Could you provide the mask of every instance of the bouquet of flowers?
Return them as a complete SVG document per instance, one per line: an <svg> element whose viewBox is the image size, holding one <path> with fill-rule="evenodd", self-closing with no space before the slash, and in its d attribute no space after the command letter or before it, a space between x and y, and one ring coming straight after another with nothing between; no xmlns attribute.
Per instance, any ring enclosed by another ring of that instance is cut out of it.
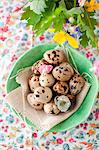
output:
<svg viewBox="0 0 99 150"><path fill-rule="evenodd" d="M95 10L99 9L99 4L95 2L97 1L95 0L29 0L28 5L28 6L24 8L24 11L21 18L23 20L27 20L27 26L31 25L36 36L41 35L47 30L48 30L51 32L55 32L54 37L53 36L54 41L59 43L60 44L66 42L67 42L72 46L75 48L78 48L78 42L76 41L79 41L82 46L85 47L89 45L90 44L94 47L98 46L97 45L97 40L98 42L97 36L96 36L94 31L96 24L95 14Z"/></svg>

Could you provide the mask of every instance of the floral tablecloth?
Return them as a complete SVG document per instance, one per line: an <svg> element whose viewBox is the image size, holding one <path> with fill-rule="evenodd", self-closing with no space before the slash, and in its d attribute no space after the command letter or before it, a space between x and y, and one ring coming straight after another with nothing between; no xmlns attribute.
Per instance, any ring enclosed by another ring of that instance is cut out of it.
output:
<svg viewBox="0 0 99 150"><path fill-rule="evenodd" d="M42 43L48 42L52 42L53 33L47 31L45 34L38 38L35 38L31 29L26 27L26 21L20 21L21 14L22 10L21 11L22 6L27 2L24 0L4 0L0 1L0 150L22 150L20 149L27 150L98 150L99 148L99 141L98 143L99 137L99 131L98 133L99 127L99 100L99 92L98 94L93 108L89 116L86 121L82 123L78 126L71 130L58 133L54 132L53 133L49 133L47 132L43 134L34 129L30 128L21 120L14 114L12 110L6 102L5 99L6 94L5 89L6 80L9 72L11 68L16 61L19 57L21 55L29 49L35 45ZM96 48L92 50L90 46L89 48L78 50L83 54L95 64L94 62L97 62L99 57L98 56L99 52Z"/></svg>

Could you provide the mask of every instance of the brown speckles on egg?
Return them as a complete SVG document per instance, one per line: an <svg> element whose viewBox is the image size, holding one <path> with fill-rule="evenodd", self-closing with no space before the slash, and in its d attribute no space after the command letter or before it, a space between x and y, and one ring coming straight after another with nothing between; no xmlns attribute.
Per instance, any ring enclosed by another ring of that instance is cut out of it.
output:
<svg viewBox="0 0 99 150"><path fill-rule="evenodd" d="M57 55L55 56L59 57L61 56Z"/></svg>
<svg viewBox="0 0 99 150"><path fill-rule="evenodd" d="M63 73L64 76L66 76L66 73Z"/></svg>
<svg viewBox="0 0 99 150"><path fill-rule="evenodd" d="M32 69L31 67L32 73L33 73L37 75L39 75L40 74L38 70L38 66L40 62L40 60L38 61L37 62L33 64Z"/></svg>
<svg viewBox="0 0 99 150"><path fill-rule="evenodd" d="M44 91L46 90L42 90L42 93L46 92Z"/></svg>
<svg viewBox="0 0 99 150"><path fill-rule="evenodd" d="M65 59L65 55L63 51L59 50L58 51L56 50L50 50L46 52L45 51L44 58L48 63L55 65L59 64Z"/></svg>
<svg viewBox="0 0 99 150"><path fill-rule="evenodd" d="M74 83L78 83L75 79L74 82Z"/></svg>
<svg viewBox="0 0 99 150"><path fill-rule="evenodd" d="M74 89L76 89L76 86L74 86Z"/></svg>
<svg viewBox="0 0 99 150"><path fill-rule="evenodd" d="M40 82L41 86L48 87L54 86L53 85L55 81L54 76L53 78L52 74L43 73L45 74L45 77L42 73L40 77Z"/></svg>
<svg viewBox="0 0 99 150"><path fill-rule="evenodd" d="M54 58L51 59L54 61Z"/></svg>
<svg viewBox="0 0 99 150"><path fill-rule="evenodd" d="M33 76L32 75L28 78L30 81Z"/></svg>
<svg viewBox="0 0 99 150"><path fill-rule="evenodd" d="M39 95L34 95L37 97L39 97Z"/></svg>
<svg viewBox="0 0 99 150"><path fill-rule="evenodd" d="M62 73L61 69L60 71L59 69L59 73Z"/></svg>
<svg viewBox="0 0 99 150"><path fill-rule="evenodd" d="M35 100L37 100L37 101L42 103L46 103L50 101L52 97L52 92L50 88L46 87L40 87L36 88L36 90L34 92ZM39 91L39 95L38 97L38 93ZM49 94L49 95L48 96L48 94Z"/></svg>
<svg viewBox="0 0 99 150"><path fill-rule="evenodd" d="M65 92L67 89L67 87L65 86L63 86Z"/></svg>
<svg viewBox="0 0 99 150"><path fill-rule="evenodd" d="M35 97L33 93L31 93L27 95L27 100L28 102L31 106L32 107L35 109L40 110L43 108L43 104L39 102L38 103L36 99L35 101ZM31 97L31 95L32 95L32 96Z"/></svg>
<svg viewBox="0 0 99 150"><path fill-rule="evenodd" d="M58 52L60 52L60 50L55 50Z"/></svg>
<svg viewBox="0 0 99 150"><path fill-rule="evenodd" d="M57 77L60 78L60 76Z"/></svg>
<svg viewBox="0 0 99 150"><path fill-rule="evenodd" d="M36 81L36 78L33 80Z"/></svg>
<svg viewBox="0 0 99 150"><path fill-rule="evenodd" d="M72 84L71 89L74 89L74 86Z"/></svg>
<svg viewBox="0 0 99 150"><path fill-rule="evenodd" d="M53 53L56 58L56 51L52 51L52 55Z"/></svg>
<svg viewBox="0 0 99 150"><path fill-rule="evenodd" d="M66 81L71 80L69 79L73 76L74 72L71 66L66 62L65 62L61 64L60 65L55 67L52 72L55 79L56 78L58 80L62 81Z"/></svg>
<svg viewBox="0 0 99 150"><path fill-rule="evenodd" d="M37 106L40 106L40 104L37 104Z"/></svg>
<svg viewBox="0 0 99 150"><path fill-rule="evenodd" d="M71 94L75 95L79 93L84 85L85 84L85 80L78 74L75 74L73 78L70 80L69 85Z"/></svg>
<svg viewBox="0 0 99 150"><path fill-rule="evenodd" d="M63 70L66 71L68 71L68 69Z"/></svg>
<svg viewBox="0 0 99 150"><path fill-rule="evenodd" d="M69 87L68 89L68 84L65 82L61 82L57 81L59 82L55 82L57 83L53 86L53 90L59 94L63 94L63 95L67 94Z"/></svg>
<svg viewBox="0 0 99 150"><path fill-rule="evenodd" d="M50 58L50 54L48 54L49 59Z"/></svg>
<svg viewBox="0 0 99 150"><path fill-rule="evenodd" d="M59 67L61 69L65 69L63 67Z"/></svg>
<svg viewBox="0 0 99 150"><path fill-rule="evenodd" d="M40 82L39 81L39 76L36 75L32 76L31 80L30 78L29 80L29 86L31 91L34 92L35 88L39 86Z"/></svg>

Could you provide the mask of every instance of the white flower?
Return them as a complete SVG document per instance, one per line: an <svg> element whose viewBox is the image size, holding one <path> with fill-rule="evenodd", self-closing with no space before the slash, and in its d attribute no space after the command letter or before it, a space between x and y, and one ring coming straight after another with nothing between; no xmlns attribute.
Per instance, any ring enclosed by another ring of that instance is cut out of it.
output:
<svg viewBox="0 0 99 150"><path fill-rule="evenodd" d="M79 5L82 7L83 7L86 0L78 0Z"/></svg>

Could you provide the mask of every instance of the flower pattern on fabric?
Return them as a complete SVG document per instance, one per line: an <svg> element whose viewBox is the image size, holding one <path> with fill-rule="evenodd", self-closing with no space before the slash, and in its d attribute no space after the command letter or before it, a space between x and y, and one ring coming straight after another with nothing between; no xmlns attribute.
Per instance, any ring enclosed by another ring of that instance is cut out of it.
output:
<svg viewBox="0 0 99 150"><path fill-rule="evenodd" d="M99 118L99 93L98 93L95 104L88 118L82 123L69 131L65 131L58 133L54 132L50 133L47 132L43 133L41 131L35 130L32 127L30 128L19 118L16 116L11 108L6 102L5 98L6 94L5 89L6 80L10 69L11 69L13 65L21 55L32 47L40 43L53 42L54 30L49 30L43 35L39 37L35 38L31 29L26 27L26 22L20 20L21 12L21 8L26 2L26 0L1 0L0 3L0 74L0 129L0 150L56 150L98 150L99 146L98 148L99 132L98 134L99 124L98 120ZM98 75L99 69L97 66L99 66L98 61L98 53L99 53L98 49L92 49L91 46L84 49L80 46L79 52L86 56L93 64L93 67L97 68L95 71L96 75ZM76 27L75 30L76 30L75 34L79 32L79 28Z"/></svg>

